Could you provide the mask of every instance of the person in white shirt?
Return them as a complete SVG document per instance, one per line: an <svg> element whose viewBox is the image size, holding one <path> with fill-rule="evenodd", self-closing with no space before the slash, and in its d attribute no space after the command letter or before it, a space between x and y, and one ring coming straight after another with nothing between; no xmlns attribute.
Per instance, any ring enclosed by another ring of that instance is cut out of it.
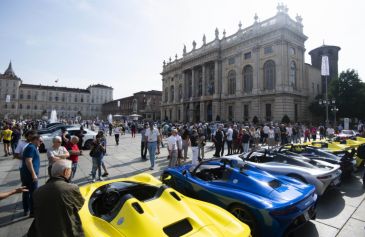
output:
<svg viewBox="0 0 365 237"><path fill-rule="evenodd" d="M178 158L177 162L179 166L180 164L180 158L184 158L182 156L182 138L178 132L177 132L176 136L178 148Z"/></svg>
<svg viewBox="0 0 365 237"><path fill-rule="evenodd" d="M121 131L120 130L120 126L119 128L118 124L116 124L114 130L115 139L116 145L119 145L119 139Z"/></svg>
<svg viewBox="0 0 365 237"><path fill-rule="evenodd" d="M264 141L262 142L267 143L268 143L268 139L267 141L269 132L270 129L268 125L266 123L263 128L264 137Z"/></svg>
<svg viewBox="0 0 365 237"><path fill-rule="evenodd" d="M178 130L174 129L171 131L171 135L167 138L168 151L169 153L170 159L168 167L175 167L177 162L178 154L178 146L177 135L177 131Z"/></svg>
<svg viewBox="0 0 365 237"><path fill-rule="evenodd" d="M332 127L328 127L326 130L327 136L328 138L332 138L333 137L335 132L333 128Z"/></svg>
<svg viewBox="0 0 365 237"><path fill-rule="evenodd" d="M67 150L64 146L61 146L62 140L63 139L59 136L57 136L53 138L53 146L47 151L47 155L49 163L48 170L50 178L51 176L51 170L53 163L57 161L57 160L64 159L68 158L70 156L68 151Z"/></svg>
<svg viewBox="0 0 365 237"><path fill-rule="evenodd" d="M157 142L158 144L160 134L157 128L155 128L153 123L151 122L149 125L149 129L146 129L145 136L146 141L149 154L150 160L151 165L150 170L154 170L156 152L157 146Z"/></svg>
<svg viewBox="0 0 365 237"><path fill-rule="evenodd" d="M226 136L228 152L227 155L229 155L233 154L232 148L233 132L232 126L230 125L227 131Z"/></svg>

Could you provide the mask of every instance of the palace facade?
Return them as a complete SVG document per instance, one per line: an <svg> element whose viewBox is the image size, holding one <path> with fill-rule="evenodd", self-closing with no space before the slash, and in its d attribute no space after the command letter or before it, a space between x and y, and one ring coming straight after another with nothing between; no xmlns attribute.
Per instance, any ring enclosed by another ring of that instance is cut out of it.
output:
<svg viewBox="0 0 365 237"><path fill-rule="evenodd" d="M142 119L149 120L160 120L160 107L161 105L162 91L151 90L149 91L142 91L135 93L131 96L122 98L105 103L102 108L102 112L105 117L110 114L115 115L119 115L120 117L127 118L129 115L136 114L140 115Z"/></svg>
<svg viewBox="0 0 365 237"><path fill-rule="evenodd" d="M225 30L221 37L219 30L215 29L215 39L208 43L204 34L201 47L197 48L197 43L193 40L192 49L189 53L184 45L183 55L180 59L176 55L174 60L164 61L162 74L162 91L161 118L173 121L186 122L209 121L250 121L258 119L260 121L280 121L285 114L293 121L299 121L312 120L308 108L310 102L314 100L315 96L321 93L321 79L320 70L310 65L305 63L305 48L304 44L307 39L303 32L302 18L298 15L295 21L289 17L287 8L279 4L277 15L261 22L255 14L253 25L245 28L239 23L237 32L227 37Z"/></svg>
<svg viewBox="0 0 365 237"><path fill-rule="evenodd" d="M11 62L10 63L4 74L0 74L0 119L4 118L27 119L37 119L49 117L52 110L56 110L59 119L74 119L79 116L82 119L94 119L102 114L101 109L103 104L112 100L113 96L113 88L102 84L91 85L85 89L28 84L24 84L20 78L15 75Z"/></svg>

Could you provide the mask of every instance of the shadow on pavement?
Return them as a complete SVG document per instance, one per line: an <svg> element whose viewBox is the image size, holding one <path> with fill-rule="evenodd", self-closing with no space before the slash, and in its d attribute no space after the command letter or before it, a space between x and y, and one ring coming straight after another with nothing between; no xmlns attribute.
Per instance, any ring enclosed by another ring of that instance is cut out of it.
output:
<svg viewBox="0 0 365 237"><path fill-rule="evenodd" d="M319 234L314 223L313 223L309 221L300 228L294 233L289 236L293 237L319 237Z"/></svg>
<svg viewBox="0 0 365 237"><path fill-rule="evenodd" d="M327 191L326 191L324 195L320 197L318 201L317 210L317 218L320 219L328 219L338 215L345 207L345 201L343 197L343 194L337 189L331 189Z"/></svg>

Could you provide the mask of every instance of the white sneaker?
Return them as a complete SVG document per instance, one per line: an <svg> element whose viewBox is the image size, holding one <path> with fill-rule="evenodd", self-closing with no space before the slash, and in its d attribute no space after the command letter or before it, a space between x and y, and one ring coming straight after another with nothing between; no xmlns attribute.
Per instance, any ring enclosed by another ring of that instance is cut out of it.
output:
<svg viewBox="0 0 365 237"><path fill-rule="evenodd" d="M101 177L98 178L99 181L103 181L104 179Z"/></svg>
<svg viewBox="0 0 365 237"><path fill-rule="evenodd" d="M95 177L93 180L92 178L92 183L95 183L96 181Z"/></svg>

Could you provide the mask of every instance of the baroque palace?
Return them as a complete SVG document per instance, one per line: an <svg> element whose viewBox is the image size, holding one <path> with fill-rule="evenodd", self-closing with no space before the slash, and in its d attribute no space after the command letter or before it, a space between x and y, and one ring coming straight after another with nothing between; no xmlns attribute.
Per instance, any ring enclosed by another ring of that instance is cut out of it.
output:
<svg viewBox="0 0 365 237"><path fill-rule="evenodd" d="M197 48L197 43L193 40L192 49L189 53L184 46L182 59L175 56L175 60L164 61L162 74L163 94L161 108L161 118L181 122L213 121L217 120L228 121L280 121L285 114L293 121L302 121L311 120L311 115L308 109L309 105L318 94L322 93L320 69L305 63L305 48L304 44L307 39L303 32L302 18L297 15L294 21L288 14L288 9L283 5L278 5L278 13L273 17L261 22L255 14L253 25L245 28L239 23L237 32L227 37L225 30L221 37L219 30L215 29L215 39L208 43L204 34L201 47Z"/></svg>
<svg viewBox="0 0 365 237"><path fill-rule="evenodd" d="M102 105L107 102L111 101L113 97L113 88L101 84L91 85L85 89L51 86L28 84L24 84L20 78L15 74L10 61L10 63L4 74L0 74L0 119L4 118L27 119L37 119L49 117L52 110L56 110L59 119L75 119L78 117L84 119L94 119L102 114Z"/></svg>

